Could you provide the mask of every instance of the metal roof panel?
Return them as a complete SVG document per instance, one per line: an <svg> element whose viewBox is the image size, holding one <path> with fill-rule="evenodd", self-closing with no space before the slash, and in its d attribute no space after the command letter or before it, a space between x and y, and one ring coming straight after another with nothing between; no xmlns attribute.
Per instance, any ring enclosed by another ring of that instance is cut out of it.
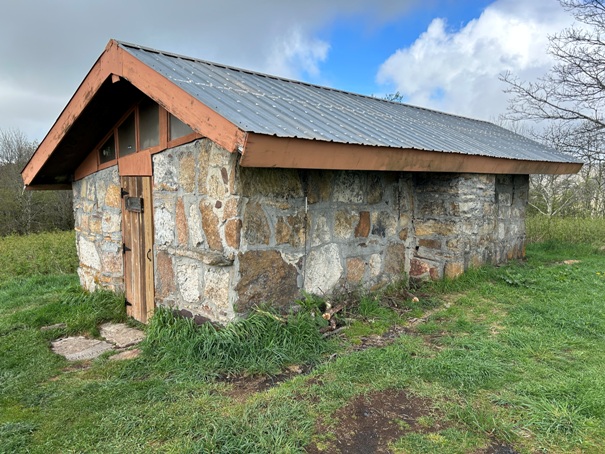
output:
<svg viewBox="0 0 605 454"><path fill-rule="evenodd" d="M317 140L349 144L447 152L512 159L551 162L578 162L576 159L491 123L404 104L286 79L123 43L118 43L123 49L244 131L281 137Z"/></svg>

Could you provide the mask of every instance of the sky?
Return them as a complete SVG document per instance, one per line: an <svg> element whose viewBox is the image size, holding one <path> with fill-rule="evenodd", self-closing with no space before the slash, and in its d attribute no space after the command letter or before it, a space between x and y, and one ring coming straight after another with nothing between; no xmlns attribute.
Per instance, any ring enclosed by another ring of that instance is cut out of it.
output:
<svg viewBox="0 0 605 454"><path fill-rule="evenodd" d="M0 130L19 129L31 140L41 142L111 38L179 54L368 95L379 96L399 92L407 103L494 122L506 110L507 98L499 75L508 70L523 80L534 80L547 72L553 63L547 52L549 36L572 24L571 16L561 8L557 0L306 0L302 1L282 0L20 0L5 3L0 16Z"/></svg>

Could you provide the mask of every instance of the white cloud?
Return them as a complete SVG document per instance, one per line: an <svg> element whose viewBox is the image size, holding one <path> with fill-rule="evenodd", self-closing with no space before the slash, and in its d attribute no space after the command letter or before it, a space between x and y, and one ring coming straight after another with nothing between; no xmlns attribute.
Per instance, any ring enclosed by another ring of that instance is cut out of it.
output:
<svg viewBox="0 0 605 454"><path fill-rule="evenodd" d="M296 78L305 73L312 76L318 76L320 71L319 64L326 59L330 47L329 43L313 37L305 35L303 31L297 28L290 31L287 35L282 37L274 42L272 53L267 57L266 72L273 74L278 74L285 77Z"/></svg>
<svg viewBox="0 0 605 454"><path fill-rule="evenodd" d="M398 50L385 61L378 71L377 82L393 87L393 91L399 91L409 103L453 113L489 120L506 111L507 95L503 93L504 85L498 78L503 71L510 71L524 80L531 80L547 72L553 63L547 52L548 36L571 24L571 17L552 0L498 0L485 9L479 18L471 21L458 30L451 30L444 19L434 19L428 28L411 46Z"/></svg>

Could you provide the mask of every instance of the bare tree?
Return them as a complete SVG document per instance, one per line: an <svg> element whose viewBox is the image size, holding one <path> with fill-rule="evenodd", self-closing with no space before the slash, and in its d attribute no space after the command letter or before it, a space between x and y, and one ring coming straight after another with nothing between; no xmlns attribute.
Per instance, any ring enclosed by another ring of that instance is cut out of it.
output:
<svg viewBox="0 0 605 454"><path fill-rule="evenodd" d="M41 192L25 191L20 172L36 149L36 143L29 141L25 135L19 130L0 130L0 236L13 233L22 234L46 230L59 230L70 229L73 225L73 215L71 208L71 196L70 191L45 191Z"/></svg>
<svg viewBox="0 0 605 454"><path fill-rule="evenodd" d="M603 115L605 104L605 37L605 3L600 0L559 0L562 6L571 13L582 26L572 26L549 38L550 45L549 52L557 62L548 74L534 82L521 81L509 72L502 75L501 79L508 84L507 92L514 95L514 100L509 106L510 118L519 120L556 120L567 123L581 121L595 130L605 128L605 119Z"/></svg>
<svg viewBox="0 0 605 454"><path fill-rule="evenodd" d="M568 213L595 216L605 216L605 32L605 0L559 0L560 4L575 17L577 24L549 37L549 52L555 59L556 63L546 75L534 82L522 81L509 72L500 77L509 86L505 91L513 95L508 111L507 118L514 121L524 120L547 121L548 125L535 138L559 150L579 158L586 162L578 177L550 177L542 176L533 178L536 209L549 215Z"/></svg>

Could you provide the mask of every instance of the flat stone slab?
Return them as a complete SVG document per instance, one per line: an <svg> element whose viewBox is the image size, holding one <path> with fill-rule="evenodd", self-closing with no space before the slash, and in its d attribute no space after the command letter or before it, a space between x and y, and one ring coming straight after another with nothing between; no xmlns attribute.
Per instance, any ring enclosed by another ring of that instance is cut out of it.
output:
<svg viewBox="0 0 605 454"><path fill-rule="evenodd" d="M99 340L86 338L82 336L78 336L76 337L69 337L60 339L56 341L52 342L52 351L57 354L64 356L68 361L89 360L96 358L105 352L113 349L113 345L107 342Z"/></svg>
<svg viewBox="0 0 605 454"><path fill-rule="evenodd" d="M111 361L117 361L133 359L139 356L141 352L140 350L135 348L136 349L128 350L124 351L115 355L109 357L110 362Z"/></svg>
<svg viewBox="0 0 605 454"><path fill-rule="evenodd" d="M125 324L121 323L116 324L114 323L107 323L100 326L100 335L118 348L126 348L138 344L144 339L145 335L141 330L129 327Z"/></svg>

